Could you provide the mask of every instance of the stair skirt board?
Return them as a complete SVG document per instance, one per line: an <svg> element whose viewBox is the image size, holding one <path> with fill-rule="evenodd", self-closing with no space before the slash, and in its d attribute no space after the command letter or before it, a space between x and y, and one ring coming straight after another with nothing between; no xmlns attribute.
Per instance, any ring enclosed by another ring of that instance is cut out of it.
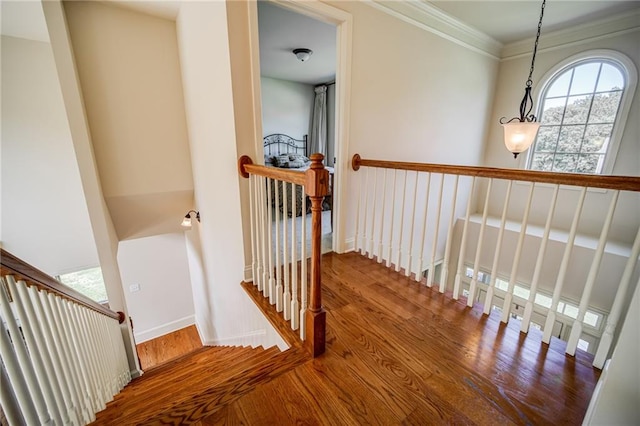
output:
<svg viewBox="0 0 640 426"><path fill-rule="evenodd" d="M268 332L264 329L256 330L242 335L231 337L210 340L202 343L206 346L249 346L254 347L260 346L264 344L264 339Z"/></svg>
<svg viewBox="0 0 640 426"><path fill-rule="evenodd" d="M156 338L170 333L195 324L195 315L189 315L191 316L184 317L150 329L139 332L136 332L134 327L134 333L136 344L139 344Z"/></svg>

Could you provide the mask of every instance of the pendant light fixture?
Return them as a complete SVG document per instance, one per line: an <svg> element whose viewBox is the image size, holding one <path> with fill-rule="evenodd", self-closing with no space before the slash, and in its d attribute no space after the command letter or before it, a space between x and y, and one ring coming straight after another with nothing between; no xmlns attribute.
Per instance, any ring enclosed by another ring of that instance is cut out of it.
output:
<svg viewBox="0 0 640 426"><path fill-rule="evenodd" d="M514 158L517 158L518 154L528 149L534 141L540 126L535 115L531 113L533 106L533 102L531 93L532 87L532 76L534 69L535 61L540 35L546 0L543 0L540 15L534 47L529 75L525 87L525 93L520 105L520 116L506 121L506 117L500 118L500 123L503 127L504 131L504 141L508 150L514 154Z"/></svg>

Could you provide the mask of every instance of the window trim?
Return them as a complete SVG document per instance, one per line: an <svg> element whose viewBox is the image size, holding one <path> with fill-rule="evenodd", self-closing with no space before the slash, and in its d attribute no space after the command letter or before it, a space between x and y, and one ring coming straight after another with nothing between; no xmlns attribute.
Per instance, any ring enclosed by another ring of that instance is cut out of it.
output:
<svg viewBox="0 0 640 426"><path fill-rule="evenodd" d="M581 62L604 60L616 63L621 68L626 85L621 98L618 112L611 136L609 146L600 175L611 175L613 171L632 102L637 87L638 73L632 60L623 53L608 49L596 49L582 52L565 59L552 66L538 81L542 82L534 89L534 99L536 99L536 117L541 117L542 111L543 96L553 80L569 68ZM534 144L527 151L527 155L522 157L520 161L520 169L529 170Z"/></svg>

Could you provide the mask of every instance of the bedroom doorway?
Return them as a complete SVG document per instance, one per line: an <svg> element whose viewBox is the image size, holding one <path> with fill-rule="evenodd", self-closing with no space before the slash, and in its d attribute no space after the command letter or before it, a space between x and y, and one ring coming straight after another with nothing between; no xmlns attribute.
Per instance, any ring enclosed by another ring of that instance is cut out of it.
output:
<svg viewBox="0 0 640 426"><path fill-rule="evenodd" d="M346 111L348 103L346 86L348 71L347 61L339 61L350 48L350 15L326 5L303 2L292 2L284 4L268 1L258 1L255 8L251 27L259 41L259 52L253 52L252 57L261 65L254 68L254 77L257 114L256 130L262 133L254 140L263 142L255 148L257 153L266 153L263 143L266 137L276 134L295 139L306 139L305 155L320 151L325 157L325 165L331 173L331 190L323 205L322 248L323 252L333 251L344 252L344 238L341 234L343 216L340 212L342 190L347 161L341 161L343 152L347 152L344 136L347 130L346 122L337 111ZM317 104L324 104L325 110L319 109Z"/></svg>
<svg viewBox="0 0 640 426"><path fill-rule="evenodd" d="M260 77L262 112L263 151L266 165L304 171L308 166L308 157L313 153L321 153L325 156L324 163L331 174L331 182L335 180L334 160L335 156L335 88L336 66L336 26L332 25L269 2L261 1L258 5L258 17L260 56ZM333 198L330 194L323 204L322 231L323 253L333 250ZM310 228L310 215L306 220ZM282 141L294 141L294 143L282 143ZM290 161L281 161L285 156ZM274 157L280 160L273 162Z"/></svg>

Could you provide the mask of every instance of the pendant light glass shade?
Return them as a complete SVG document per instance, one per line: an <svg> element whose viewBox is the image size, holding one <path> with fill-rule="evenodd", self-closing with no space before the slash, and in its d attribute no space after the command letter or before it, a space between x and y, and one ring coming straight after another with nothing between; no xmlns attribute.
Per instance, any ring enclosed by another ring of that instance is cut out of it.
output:
<svg viewBox="0 0 640 426"><path fill-rule="evenodd" d="M514 154L515 159L519 153L527 150L531 145L535 139L540 125L538 122L525 122L516 121L502 124L504 131L504 141L507 149Z"/></svg>

